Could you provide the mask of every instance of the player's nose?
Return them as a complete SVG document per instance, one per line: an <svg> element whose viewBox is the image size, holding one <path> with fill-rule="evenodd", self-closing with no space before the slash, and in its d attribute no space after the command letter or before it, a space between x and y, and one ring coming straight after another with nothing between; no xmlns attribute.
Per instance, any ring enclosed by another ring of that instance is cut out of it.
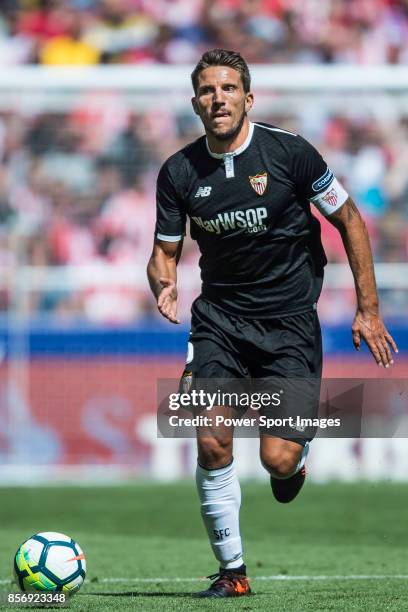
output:
<svg viewBox="0 0 408 612"><path fill-rule="evenodd" d="M225 94L222 88L220 87L216 87L214 91L213 98L213 103L217 104L221 104L224 103L225 99Z"/></svg>

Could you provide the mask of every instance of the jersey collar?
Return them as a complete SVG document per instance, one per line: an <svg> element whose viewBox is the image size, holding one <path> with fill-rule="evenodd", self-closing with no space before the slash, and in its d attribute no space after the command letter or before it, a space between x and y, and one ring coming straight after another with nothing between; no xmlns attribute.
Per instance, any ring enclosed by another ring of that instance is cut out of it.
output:
<svg viewBox="0 0 408 612"><path fill-rule="evenodd" d="M206 139L206 144L207 150L210 156L217 159L223 159L227 156L236 156L240 154L247 149L251 142L253 134L254 128L254 124L251 122L249 122L249 128L247 137L243 144L239 147L233 151L226 153L216 153L211 151L207 138Z"/></svg>

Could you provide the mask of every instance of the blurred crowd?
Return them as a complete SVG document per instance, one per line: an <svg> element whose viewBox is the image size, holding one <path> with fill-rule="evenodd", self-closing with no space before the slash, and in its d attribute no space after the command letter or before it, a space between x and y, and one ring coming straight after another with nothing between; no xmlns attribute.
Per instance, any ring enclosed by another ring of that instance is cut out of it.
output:
<svg viewBox="0 0 408 612"><path fill-rule="evenodd" d="M89 65L105 63L193 63L203 50L216 46L239 49L249 62L287 62L368 64L408 62L408 0L242 0L2 0L0 4L0 64L7 65L37 63L49 65Z"/></svg>
<svg viewBox="0 0 408 612"><path fill-rule="evenodd" d="M140 289L132 289L125 283L121 286L91 286L85 291L42 291L31 294L30 309L34 312L51 312L60 317L85 314L92 321L125 322L156 310L145 284L144 269L151 250L155 213L155 182L159 166L169 155L201 134L201 128L191 112L180 113L148 111L139 114L126 107L119 95L113 94L98 105L89 93L84 98L68 113L39 113L26 117L13 111L0 113L0 273L14 269L21 263L35 267L96 264L108 262L114 266L139 269L143 279ZM320 117L318 130L310 118L269 115L261 118L271 123L301 133L315 144L358 204L367 222L377 262L405 262L408 254L408 173L408 115L384 124L365 116L352 118L339 115ZM349 314L354 309L353 292L342 291L336 296L335 307L329 296L321 302L323 317L332 320ZM323 220L323 236L329 262L345 262L346 258L338 232ZM198 258L195 244L187 238L182 263L196 265ZM7 310L13 297L2 287L0 309ZM186 317L192 295L183 295L180 314ZM407 306L394 299L389 306L399 313ZM194 294L199 286L197 270Z"/></svg>
<svg viewBox="0 0 408 612"><path fill-rule="evenodd" d="M192 111L153 110L136 111L118 92L104 93L103 99L92 93L82 93L69 110L23 112L1 105L0 126L0 311L23 307L34 313L51 313L61 319L86 316L89 320L118 323L149 315L156 309L144 282L144 268L151 249L155 212L155 184L158 168L167 157L203 132ZM0 65L36 64L51 65L80 65L134 63L195 63L203 50L216 46L238 49L250 63L279 62L374 64L408 62L408 0L231 0L2 0L0 4ZM259 116L255 110L252 117L298 132L314 143L357 202L368 224L377 262L404 262L408 253L407 207L408 195L408 112L392 117L370 116L364 112L340 113L321 111L315 104L315 116L303 111ZM119 284L91 285L85 291L41 290L30 293L29 303L18 304L13 273L21 265L41 267L99 265L107 262L119 268L132 267L143 275L141 289ZM323 320L336 320L353 312L353 292L344 291L332 295L326 291L320 305ZM338 232L324 221L323 235L329 262L345 262L345 255ZM387 292L384 311L397 315L408 308L408 292ZM196 246L187 238L182 262L196 266L198 259ZM199 286L198 279L193 290L182 293L181 316L187 320L188 307Z"/></svg>

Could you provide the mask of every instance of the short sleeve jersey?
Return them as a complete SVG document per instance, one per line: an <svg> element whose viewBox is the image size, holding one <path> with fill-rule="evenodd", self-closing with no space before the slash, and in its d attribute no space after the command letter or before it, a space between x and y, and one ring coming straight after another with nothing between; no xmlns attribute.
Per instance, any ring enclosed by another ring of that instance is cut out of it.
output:
<svg viewBox="0 0 408 612"><path fill-rule="evenodd" d="M206 138L202 137L170 157L161 168L157 183L157 211L156 238L165 241L178 241L184 234L188 215L192 239L197 241L201 255L200 262L203 297L226 311L237 315L266 318L299 313L314 309L321 290L326 259L320 237L320 223L311 212L311 201L325 216L329 215L341 206L348 196L316 149L300 136L263 123L250 123L248 136L244 144L232 153L217 154L210 151Z"/></svg>

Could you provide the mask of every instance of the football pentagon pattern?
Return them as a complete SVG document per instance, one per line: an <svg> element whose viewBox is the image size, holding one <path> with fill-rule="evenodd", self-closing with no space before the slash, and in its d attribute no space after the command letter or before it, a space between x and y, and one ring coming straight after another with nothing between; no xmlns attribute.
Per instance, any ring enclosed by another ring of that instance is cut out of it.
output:
<svg viewBox="0 0 408 612"><path fill-rule="evenodd" d="M34 535L22 544L17 551L14 560L14 572L21 591L58 591L71 595L79 589L85 579L86 569L86 561L82 550L74 540L66 535L55 532L43 532Z"/></svg>

